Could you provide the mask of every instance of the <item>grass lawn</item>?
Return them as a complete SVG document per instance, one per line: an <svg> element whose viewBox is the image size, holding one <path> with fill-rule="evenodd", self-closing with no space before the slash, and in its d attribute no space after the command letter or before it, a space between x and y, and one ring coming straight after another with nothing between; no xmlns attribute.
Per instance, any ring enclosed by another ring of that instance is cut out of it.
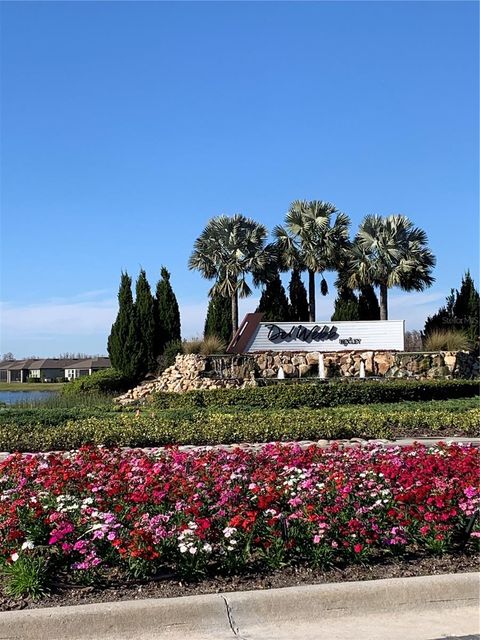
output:
<svg viewBox="0 0 480 640"><path fill-rule="evenodd" d="M14 383L0 382L0 391L47 391L61 390L66 383Z"/></svg>

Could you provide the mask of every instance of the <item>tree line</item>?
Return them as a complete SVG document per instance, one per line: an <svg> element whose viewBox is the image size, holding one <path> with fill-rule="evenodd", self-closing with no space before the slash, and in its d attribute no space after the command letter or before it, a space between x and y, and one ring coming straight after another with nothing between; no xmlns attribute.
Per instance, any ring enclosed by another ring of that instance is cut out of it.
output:
<svg viewBox="0 0 480 640"><path fill-rule="evenodd" d="M273 240L269 242L267 227L240 214L230 216L222 215L211 219L195 242L189 261L189 268L200 272L206 279L214 281L209 296L219 295L230 300L232 329L238 329L238 299L249 296L252 292L246 277L251 277L254 285L279 289L277 278L281 272L291 271L295 292L290 302L294 319L316 321L316 277L320 276L320 293L325 296L329 290L325 274L336 270L339 296L336 314L361 314L359 297L372 299L373 286L379 289L379 319L388 320L388 289L398 287L406 291L422 291L434 282L432 273L436 260L428 245L426 233L403 215L378 216L366 215L354 237L350 238L350 218L329 201L298 201L292 203L285 217L284 226L278 225L273 229ZM308 318L304 307L303 294L299 283L301 273L306 273L308 281ZM297 309L297 291L301 298Z"/></svg>

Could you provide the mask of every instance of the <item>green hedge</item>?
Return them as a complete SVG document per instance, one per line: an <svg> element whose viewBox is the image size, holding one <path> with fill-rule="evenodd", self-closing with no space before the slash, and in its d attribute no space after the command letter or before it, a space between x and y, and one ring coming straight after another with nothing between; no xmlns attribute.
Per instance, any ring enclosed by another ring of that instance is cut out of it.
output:
<svg viewBox="0 0 480 640"><path fill-rule="evenodd" d="M219 413L204 410L190 411L168 410L158 414L144 413L137 416L133 413L120 413L115 416L91 418L69 421L63 426L32 425L29 429L15 424L4 424L0 426L0 450L39 451L72 449L88 443L137 447L177 444L207 445L225 443L256 442L362 437L367 438L386 438L423 433L433 436L437 433L475 435L480 421L480 408L471 408L461 412L439 408L419 409L409 408L399 411L392 407L377 408L373 410L368 407L358 406L315 410L308 409Z"/></svg>
<svg viewBox="0 0 480 640"><path fill-rule="evenodd" d="M303 407L318 408L357 404L391 403L409 401L443 400L451 398L472 397L480 394L478 381L466 380L447 380L435 381L368 381L316 383L297 385L286 385L279 383L273 386L238 389L225 389L192 391L180 394L164 392L155 394L152 398L153 405L161 408L220 407L244 407L270 409L294 409Z"/></svg>

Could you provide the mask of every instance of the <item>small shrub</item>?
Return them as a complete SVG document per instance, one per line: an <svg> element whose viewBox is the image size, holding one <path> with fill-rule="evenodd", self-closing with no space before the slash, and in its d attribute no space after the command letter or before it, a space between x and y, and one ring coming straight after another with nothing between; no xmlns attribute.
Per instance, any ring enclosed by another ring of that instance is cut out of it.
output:
<svg viewBox="0 0 480 640"><path fill-rule="evenodd" d="M203 341L199 338L194 338L189 340L184 340L182 344L183 353L188 354L201 354L202 345Z"/></svg>
<svg viewBox="0 0 480 640"><path fill-rule="evenodd" d="M463 331L449 330L434 330L426 337L424 346L427 351L443 351L441 350L452 351L468 350L472 347L467 336Z"/></svg>
<svg viewBox="0 0 480 640"><path fill-rule="evenodd" d="M220 338L214 335L206 336L202 342L201 353L205 355L216 354L221 354L225 353L226 345L224 341Z"/></svg>
<svg viewBox="0 0 480 640"><path fill-rule="evenodd" d="M62 390L62 394L66 395L85 394L98 394L115 395L127 390L132 386L132 381L117 370L111 368L96 372L89 376L85 376L69 382Z"/></svg>

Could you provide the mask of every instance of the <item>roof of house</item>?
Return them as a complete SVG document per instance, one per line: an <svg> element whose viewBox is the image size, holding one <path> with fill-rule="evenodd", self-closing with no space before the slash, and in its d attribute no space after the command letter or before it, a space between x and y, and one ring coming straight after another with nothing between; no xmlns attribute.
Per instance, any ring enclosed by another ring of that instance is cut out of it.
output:
<svg viewBox="0 0 480 640"><path fill-rule="evenodd" d="M66 366L65 368L84 369L109 368L111 365L110 359L105 357L98 357L96 358L90 358L79 361L76 361Z"/></svg>
<svg viewBox="0 0 480 640"><path fill-rule="evenodd" d="M65 359L57 358L35 359L13 360L8 360L0 362L0 370L36 370L55 369L78 368L84 369L97 368L107 368L111 366L109 358L101 357L96 358L82 359Z"/></svg>

